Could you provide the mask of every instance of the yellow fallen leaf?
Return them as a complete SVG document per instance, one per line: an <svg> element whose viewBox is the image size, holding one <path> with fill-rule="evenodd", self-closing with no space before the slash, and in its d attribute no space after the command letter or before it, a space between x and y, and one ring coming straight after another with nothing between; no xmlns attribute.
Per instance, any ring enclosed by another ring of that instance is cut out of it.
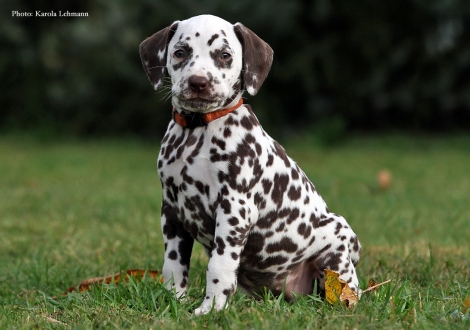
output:
<svg viewBox="0 0 470 330"><path fill-rule="evenodd" d="M347 283L343 280L339 278L340 274L332 270L324 269L325 279L325 293L326 301L331 304L335 304L339 302L343 303L346 307L351 308L357 304L358 298L358 294L351 289Z"/></svg>
<svg viewBox="0 0 470 330"><path fill-rule="evenodd" d="M337 272L330 270L326 269L324 270L325 278L325 297L327 302L331 304L336 304L338 301L341 294L342 288L342 287L341 283L339 279L339 275Z"/></svg>

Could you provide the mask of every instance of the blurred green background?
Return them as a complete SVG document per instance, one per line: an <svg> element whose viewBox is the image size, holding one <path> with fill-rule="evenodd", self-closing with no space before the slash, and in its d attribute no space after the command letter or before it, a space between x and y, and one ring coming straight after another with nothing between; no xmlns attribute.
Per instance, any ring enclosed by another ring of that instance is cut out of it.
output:
<svg viewBox="0 0 470 330"><path fill-rule="evenodd" d="M470 126L470 0L290 0L281 1L259 0L197 0L144 0L140 1L122 0L60 0L51 1L1 0L0 27L0 132L29 130L51 134L70 134L76 136L138 136L148 139L160 139L170 119L170 101L163 102L163 92L154 92L141 66L138 50L141 41L174 21L205 13L217 15L233 23L240 21L271 45L275 53L273 67L259 94L253 98L245 94L266 129L276 138L303 131L315 131L333 140L351 131L467 131ZM87 12L89 17L11 17L13 11L64 11Z"/></svg>

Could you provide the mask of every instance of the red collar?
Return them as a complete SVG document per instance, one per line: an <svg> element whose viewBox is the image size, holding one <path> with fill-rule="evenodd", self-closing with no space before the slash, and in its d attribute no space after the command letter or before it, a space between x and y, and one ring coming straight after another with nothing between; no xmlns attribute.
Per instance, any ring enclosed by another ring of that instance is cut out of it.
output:
<svg viewBox="0 0 470 330"><path fill-rule="evenodd" d="M177 123L184 128L193 128L201 126L206 126L210 122L226 115L230 113L240 107L243 103L243 99L241 97L239 101L235 106L229 108L217 110L212 112L207 113L191 112L183 114L179 113L174 107L173 110L173 120Z"/></svg>

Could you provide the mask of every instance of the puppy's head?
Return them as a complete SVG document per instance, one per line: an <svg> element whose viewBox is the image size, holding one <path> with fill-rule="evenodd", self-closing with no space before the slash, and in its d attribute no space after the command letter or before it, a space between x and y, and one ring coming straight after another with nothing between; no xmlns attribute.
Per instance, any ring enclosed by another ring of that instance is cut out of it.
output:
<svg viewBox="0 0 470 330"><path fill-rule="evenodd" d="M226 107L237 101L245 88L252 96L257 93L268 73L271 66L273 55L272 49L254 33L240 23L234 25L220 18L209 15L201 15L182 21L177 21L143 41L140 46L140 55L145 70L153 86L157 89L163 84L163 80L166 74L170 76L172 85L171 89L173 107L193 111L207 112Z"/></svg>

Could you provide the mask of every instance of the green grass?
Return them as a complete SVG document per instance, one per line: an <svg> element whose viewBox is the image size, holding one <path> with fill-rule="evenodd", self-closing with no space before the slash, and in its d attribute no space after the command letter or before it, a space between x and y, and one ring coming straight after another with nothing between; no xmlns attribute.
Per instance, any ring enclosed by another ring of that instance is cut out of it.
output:
<svg viewBox="0 0 470 330"><path fill-rule="evenodd" d="M363 297L355 310L347 310L340 306L331 306L315 296L303 297L291 305L267 292L259 301L237 292L228 310L197 318L191 315L204 296L204 272L207 260L200 246L196 247L192 262L190 291L187 299L178 302L162 285L151 280L126 285L95 287L91 292L61 296L64 290L86 278L113 273L130 268L161 269L163 249L159 220L161 193L156 168L157 146L127 140L39 142L18 136L2 136L0 140L0 328L39 328L76 329L151 328L177 329L194 328L217 329L400 329L405 328L440 329L445 328L470 329L470 312L464 314L463 301L470 296L470 138L461 136L440 138L391 136L381 137L357 137L330 148L300 141L288 143L285 148L310 177L332 210L346 217L363 243L363 254L358 269L361 284L364 288L371 277L378 281L393 280L374 293ZM377 172L385 167L392 173L392 186L386 191L379 190L376 178Z"/></svg>

